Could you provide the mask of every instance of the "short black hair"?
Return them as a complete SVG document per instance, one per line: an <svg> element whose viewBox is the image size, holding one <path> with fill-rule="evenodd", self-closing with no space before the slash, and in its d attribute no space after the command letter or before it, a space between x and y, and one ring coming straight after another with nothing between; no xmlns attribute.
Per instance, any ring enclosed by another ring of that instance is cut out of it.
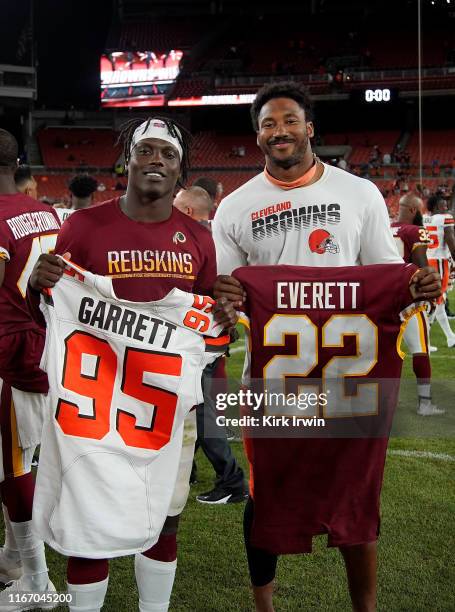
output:
<svg viewBox="0 0 455 612"><path fill-rule="evenodd" d="M180 187L184 187L187 179L189 167L189 153L192 137L189 131L172 119L168 117L158 115L154 115L147 118L138 118L127 121L122 125L118 140L123 146L124 165L128 164L130 157L132 140L135 131L141 124L145 123L144 132L146 131L151 121L158 120L164 122L168 131L173 137L177 139L182 149L182 158L180 161L180 177L177 183Z"/></svg>
<svg viewBox="0 0 455 612"><path fill-rule="evenodd" d="M435 208L437 208L439 202L444 201L448 202L447 198L441 193L443 192L436 192L436 193L432 195L428 198L426 206L427 206L427 210L432 213L434 212Z"/></svg>
<svg viewBox="0 0 455 612"><path fill-rule="evenodd" d="M95 178L85 173L83 174L79 174L73 177L69 183L68 187L71 193L75 196L79 198L86 198L88 197L97 190L98 184Z"/></svg>
<svg viewBox="0 0 455 612"><path fill-rule="evenodd" d="M15 184L19 187L23 185L28 181L32 180L33 178L31 170L29 165L23 164L18 166L14 174L14 178Z"/></svg>
<svg viewBox="0 0 455 612"><path fill-rule="evenodd" d="M17 164L18 152L18 143L15 137L9 132L3 129L0 129L0 166L7 167L11 169L15 168Z"/></svg>
<svg viewBox="0 0 455 612"><path fill-rule="evenodd" d="M202 187L209 195L212 200L215 200L217 195L218 182L210 177L205 177L203 176L198 178L193 182L192 186Z"/></svg>
<svg viewBox="0 0 455 612"><path fill-rule="evenodd" d="M282 81L265 85L258 91L250 109L250 113L254 130L257 132L259 127L258 122L258 117L263 106L272 99L279 98L289 98L293 100L304 110L306 121L313 121L313 108L311 99L307 89L304 85L293 81Z"/></svg>

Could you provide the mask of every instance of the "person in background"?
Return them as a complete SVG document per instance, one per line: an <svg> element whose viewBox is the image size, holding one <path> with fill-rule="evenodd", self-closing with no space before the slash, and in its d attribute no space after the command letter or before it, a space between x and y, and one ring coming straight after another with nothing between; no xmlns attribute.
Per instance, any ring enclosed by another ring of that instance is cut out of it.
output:
<svg viewBox="0 0 455 612"><path fill-rule="evenodd" d="M210 215L212 208L212 201L210 196L206 190L202 187L193 185L193 186L187 189L183 189L179 191L174 201L174 206L183 213L206 226L209 226Z"/></svg>
<svg viewBox="0 0 455 612"><path fill-rule="evenodd" d="M69 208L58 208L57 213L62 223L75 211L89 207L93 204L93 193L97 192L98 182L93 177L87 174L79 174L72 178L68 186L70 194Z"/></svg>
<svg viewBox="0 0 455 612"><path fill-rule="evenodd" d="M212 207L210 219L213 219L217 208L221 200L223 193L223 187L222 183L215 180L209 177L202 176L198 178L194 181L192 186L197 186L201 187L206 190L210 197L212 201Z"/></svg>
<svg viewBox="0 0 455 612"><path fill-rule="evenodd" d="M442 294L437 303L436 308L432 316L431 322L436 318L446 338L448 348L455 347L455 333L452 329L448 320L445 308L446 294L449 285L450 263L450 258L455 259L455 233L454 229L455 223L454 218L449 211L449 202L445 194L438 192L427 200L427 209L430 215L425 215L424 220L425 227L428 232L431 242L428 247L428 260L430 265L438 271L442 279Z"/></svg>
<svg viewBox="0 0 455 612"><path fill-rule="evenodd" d="M391 163L391 154L387 152L383 154L383 165L390 165Z"/></svg>
<svg viewBox="0 0 455 612"><path fill-rule="evenodd" d="M55 588L49 578L43 541L36 536L32 516L35 482L31 467L34 450L40 442L48 388L47 376L39 367L46 335L33 320L28 309L25 297L28 278L33 264L40 253L54 248L60 225L54 210L18 190L15 174L17 170L18 144L14 136L5 130L0 130L0 486L5 526L5 544L0 550L0 582L12 584L0 593L0 610L5 612L39 608L40 604L15 599L22 592L55 593Z"/></svg>
<svg viewBox="0 0 455 612"><path fill-rule="evenodd" d="M216 412L214 406L212 388L214 379L218 385L226 383L225 362L224 355L204 370L203 376L204 404L197 405L197 436L196 449L200 446L215 470L217 477L214 488L197 496L196 499L201 503L214 504L235 503L244 501L248 496L243 471L238 464L229 445L225 429L216 425ZM174 206L188 216L204 225L209 226L209 216L211 200L206 190L193 184L191 188L179 192L174 201ZM190 482L197 482L197 469L194 462Z"/></svg>
<svg viewBox="0 0 455 612"><path fill-rule="evenodd" d="M95 178L87 174L82 174L80 175L76 175L70 182L68 186L70 193L70 206L71 210L77 210L91 206L93 203L93 193L97 191L98 184Z"/></svg>
<svg viewBox="0 0 455 612"><path fill-rule="evenodd" d="M348 167L347 161L343 158L345 157L341 157L338 161L337 166L341 169L346 171Z"/></svg>
<svg viewBox="0 0 455 612"><path fill-rule="evenodd" d="M14 181L16 185L17 190L21 193L30 197L36 200L38 199L38 190L37 183L31 172L30 166L24 164L18 166L15 172L14 177Z"/></svg>
<svg viewBox="0 0 455 612"><path fill-rule="evenodd" d="M427 256L427 248L430 242L428 234L423 225L423 200L412 192L401 197L399 204L398 220L391 223L392 233L395 239L400 254L406 263L412 263L421 268L428 265ZM403 338L412 356L413 362L413 370L417 380L418 400L417 414L421 416L432 416L444 414L445 410L437 408L432 402L431 391L431 365L429 355L428 337L429 329L428 320L426 313L420 312L412 316L406 326Z"/></svg>

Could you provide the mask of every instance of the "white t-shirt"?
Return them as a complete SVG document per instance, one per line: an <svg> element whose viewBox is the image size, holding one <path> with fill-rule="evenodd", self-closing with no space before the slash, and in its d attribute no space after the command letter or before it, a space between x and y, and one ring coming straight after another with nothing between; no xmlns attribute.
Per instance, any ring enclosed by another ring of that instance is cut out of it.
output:
<svg viewBox="0 0 455 612"><path fill-rule="evenodd" d="M212 224L217 253L218 274L229 274L238 267L246 265L267 265L340 266L403 262L390 231L388 212L384 199L375 185L371 182L324 163L324 172L318 181L308 186L285 190L269 181L263 172L253 178L222 201Z"/></svg>
<svg viewBox="0 0 455 612"><path fill-rule="evenodd" d="M431 242L428 247L427 254L428 259L449 259L451 256L450 250L445 239L445 227L454 227L455 222L453 216L449 213L438 213L431 215L424 215L424 225L428 232Z"/></svg>
<svg viewBox="0 0 455 612"><path fill-rule="evenodd" d="M220 330L211 313L213 300L173 289L163 300L146 303L131 302L115 298L110 279L85 272L78 279L65 273L41 306L47 322L47 337L41 367L47 371L49 380L49 412L45 420L33 512L34 528L43 540L63 555L102 558L132 554L150 548L157 541L168 512L176 480L182 445L184 419L192 407L202 402L201 376L203 368L225 351L228 340L225 336L218 337Z"/></svg>

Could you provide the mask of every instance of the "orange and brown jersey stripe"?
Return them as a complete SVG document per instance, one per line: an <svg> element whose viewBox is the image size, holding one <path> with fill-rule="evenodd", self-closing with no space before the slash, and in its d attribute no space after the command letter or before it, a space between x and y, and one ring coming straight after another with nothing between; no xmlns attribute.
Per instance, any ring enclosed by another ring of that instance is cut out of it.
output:
<svg viewBox="0 0 455 612"><path fill-rule="evenodd" d="M205 352L220 352L223 350L227 350L230 342L230 338L229 334L224 334L214 338L208 337L204 337L205 345Z"/></svg>

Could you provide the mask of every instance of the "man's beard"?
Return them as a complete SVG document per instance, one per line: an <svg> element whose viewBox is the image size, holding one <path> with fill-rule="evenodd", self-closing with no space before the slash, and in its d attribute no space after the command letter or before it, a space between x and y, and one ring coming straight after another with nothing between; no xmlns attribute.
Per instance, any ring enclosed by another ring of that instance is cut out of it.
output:
<svg viewBox="0 0 455 612"><path fill-rule="evenodd" d="M309 143L309 137L307 136L302 144L301 148L288 158L284 159L277 158L272 155L270 157L275 165L286 170L294 166L299 164L303 159L307 150Z"/></svg>
<svg viewBox="0 0 455 612"><path fill-rule="evenodd" d="M421 212L419 210L418 213L417 211L413 220L413 224L417 226L423 226L423 216Z"/></svg>
<svg viewBox="0 0 455 612"><path fill-rule="evenodd" d="M274 164L279 167L284 169L288 169L294 166L294 165L298 165L302 160L304 156L300 154L296 154L286 159L278 159L272 156L271 155L271 160L272 158Z"/></svg>

